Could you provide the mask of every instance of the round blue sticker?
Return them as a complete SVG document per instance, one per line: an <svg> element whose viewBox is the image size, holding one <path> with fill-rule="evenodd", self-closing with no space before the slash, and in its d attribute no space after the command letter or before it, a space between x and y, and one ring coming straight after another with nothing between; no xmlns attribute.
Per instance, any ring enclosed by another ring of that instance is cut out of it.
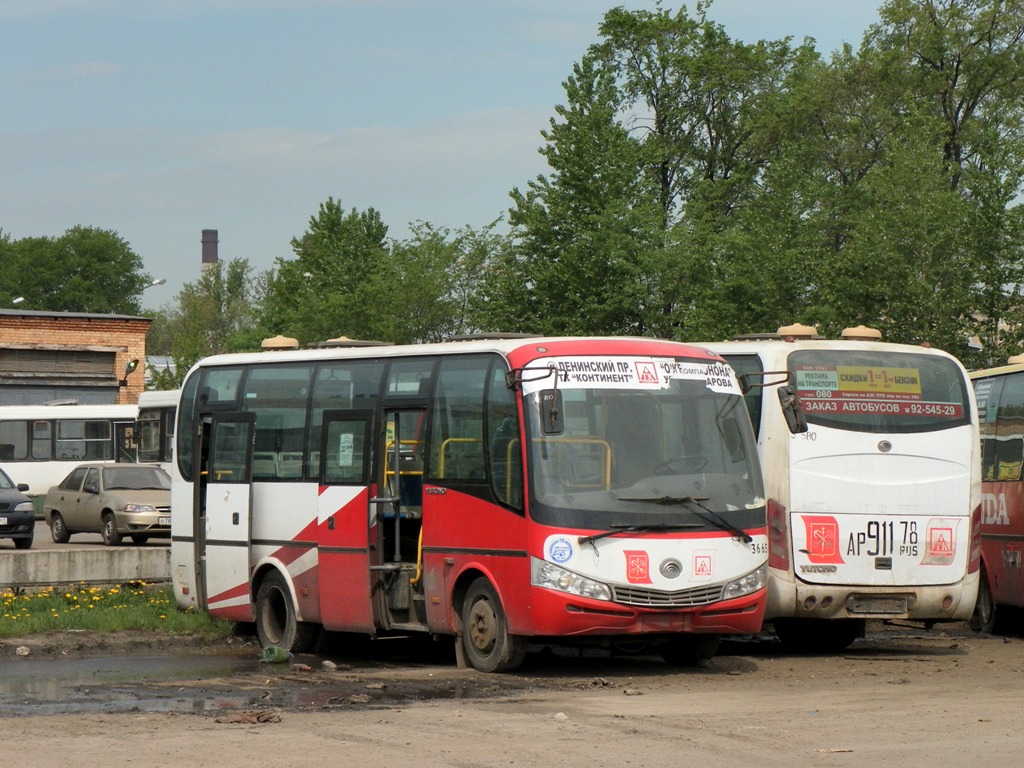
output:
<svg viewBox="0 0 1024 768"><path fill-rule="evenodd" d="M559 563L565 563L573 556L573 547L571 542L565 538L560 538L552 541L549 546L549 555L552 561Z"/></svg>

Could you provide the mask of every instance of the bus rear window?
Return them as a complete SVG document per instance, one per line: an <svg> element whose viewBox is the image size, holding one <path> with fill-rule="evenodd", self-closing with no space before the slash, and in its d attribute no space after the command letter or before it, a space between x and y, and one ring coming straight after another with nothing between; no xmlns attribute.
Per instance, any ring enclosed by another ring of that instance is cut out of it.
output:
<svg viewBox="0 0 1024 768"><path fill-rule="evenodd" d="M942 356L883 350L803 350L793 352L789 358L789 371L795 380L798 394L809 424L825 427L870 432L917 432L938 430L969 423L970 415L966 377L954 361Z"/></svg>

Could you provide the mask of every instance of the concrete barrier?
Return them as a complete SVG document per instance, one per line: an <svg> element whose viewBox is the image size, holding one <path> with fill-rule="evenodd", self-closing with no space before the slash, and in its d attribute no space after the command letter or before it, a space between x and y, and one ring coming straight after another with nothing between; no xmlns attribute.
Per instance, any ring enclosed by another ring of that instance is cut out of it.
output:
<svg viewBox="0 0 1024 768"><path fill-rule="evenodd" d="M136 580L151 583L162 583L170 580L170 549L163 547L135 547L105 548L4 552L0 553L0 588L7 589L14 587L30 588L84 583L90 585L121 584Z"/></svg>

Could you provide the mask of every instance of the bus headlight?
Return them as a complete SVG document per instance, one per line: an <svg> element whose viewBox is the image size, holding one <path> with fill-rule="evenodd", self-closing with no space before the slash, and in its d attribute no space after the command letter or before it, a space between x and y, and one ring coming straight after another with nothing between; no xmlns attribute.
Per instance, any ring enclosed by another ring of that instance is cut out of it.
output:
<svg viewBox="0 0 1024 768"><path fill-rule="evenodd" d="M767 582L767 563L754 570L745 575L726 584L723 593L723 599L726 600L740 597L754 593L764 588Z"/></svg>
<svg viewBox="0 0 1024 768"><path fill-rule="evenodd" d="M533 557L531 561L531 585L598 600L611 601L611 590L606 584L590 579L546 561Z"/></svg>

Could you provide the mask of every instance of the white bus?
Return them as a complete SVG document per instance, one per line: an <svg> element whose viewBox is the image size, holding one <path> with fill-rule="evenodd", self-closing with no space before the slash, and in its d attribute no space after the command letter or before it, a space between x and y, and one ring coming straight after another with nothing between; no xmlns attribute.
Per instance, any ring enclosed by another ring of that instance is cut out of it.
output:
<svg viewBox="0 0 1024 768"><path fill-rule="evenodd" d="M978 421L974 395L965 369L952 355L929 347L882 343L879 332L861 327L844 331L844 340L823 340L811 326L786 326L771 336L702 345L722 355L739 374L757 438L766 486L769 541L769 589L766 616L785 645L798 650L838 650L863 634L866 619L970 620L979 586L981 494ZM800 404L807 430L795 433L787 426L783 404Z"/></svg>
<svg viewBox="0 0 1024 768"><path fill-rule="evenodd" d="M180 395L180 390L149 390L140 394L138 405L138 458L140 462L158 464L169 472L172 459L174 436L175 413Z"/></svg>
<svg viewBox="0 0 1024 768"><path fill-rule="evenodd" d="M262 646L305 650L317 631L452 636L465 662L482 672L514 669L523 659L528 637L579 643L647 642L672 665L707 662L722 634L759 632L763 618L767 551L763 489L756 447L737 379L722 359L694 346L650 339L530 338L469 340L439 344L283 351L216 356L202 360L187 374L178 411L173 462L171 572L178 604L233 621L254 623Z"/></svg>
<svg viewBox="0 0 1024 768"><path fill-rule="evenodd" d="M41 514L42 500L51 486L58 484L78 463L98 461L136 461L137 450L135 434L137 409L136 405L100 404L78 405L34 405L0 406L0 466L15 482L29 484L28 495L36 505L37 516Z"/></svg>

